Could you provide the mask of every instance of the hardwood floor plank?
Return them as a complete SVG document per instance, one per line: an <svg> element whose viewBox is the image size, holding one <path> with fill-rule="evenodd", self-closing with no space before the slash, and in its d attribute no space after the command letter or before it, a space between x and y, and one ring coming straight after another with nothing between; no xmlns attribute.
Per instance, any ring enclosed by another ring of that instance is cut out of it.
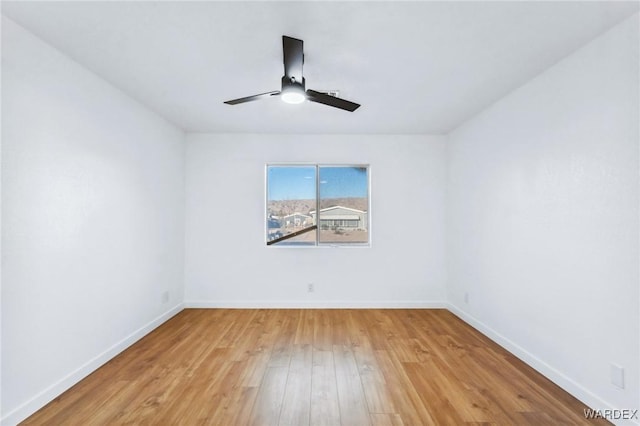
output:
<svg viewBox="0 0 640 426"><path fill-rule="evenodd" d="M377 362L373 349L369 344L368 340L362 340L361 344L357 346L352 346L353 353L356 361L368 408L371 413L395 413L395 408L391 397L389 393L388 386Z"/></svg>
<svg viewBox="0 0 640 426"><path fill-rule="evenodd" d="M279 316L275 325L270 331L275 337L268 365L270 367L288 367L291 359L291 352L296 331L299 314L297 310L280 310L276 313Z"/></svg>
<svg viewBox="0 0 640 426"><path fill-rule="evenodd" d="M258 389L254 387L238 386L233 388L227 393L224 396L216 411L204 424L211 425L247 425L251 424L252 408L257 397ZM180 424L189 424L193 421L189 415L184 415Z"/></svg>
<svg viewBox="0 0 640 426"><path fill-rule="evenodd" d="M400 362L394 359L388 351L384 350L375 351L377 361L389 390L390 397L395 408L400 415L404 423L408 425L436 425L435 421L424 405L419 394L414 387L404 368Z"/></svg>
<svg viewBox="0 0 640 426"><path fill-rule="evenodd" d="M167 386L162 386L163 379L159 376L156 376L144 383L138 383L137 386L129 386L130 392L124 393L117 396L119 399L125 398L120 405L122 407L113 418L105 417L105 425L110 422L127 423L135 423L156 417L159 408L168 398L168 396L179 383L175 380ZM95 411L86 419L90 422L100 422L99 416L97 416ZM96 413L100 413L99 409Z"/></svg>
<svg viewBox="0 0 640 426"><path fill-rule="evenodd" d="M293 343L297 345L306 344L313 344L314 314L314 310L308 309L304 309L299 311L298 322L297 324L295 337Z"/></svg>
<svg viewBox="0 0 640 426"><path fill-rule="evenodd" d="M254 371L253 355L249 352L243 361L228 361L207 389L211 393L206 397L208 401L206 404L209 414L206 419L206 424L220 425L225 424L248 424L251 411L257 392L257 387L244 385L248 376L252 375ZM188 394L186 400L192 400L198 396ZM187 415L181 418L192 418ZM195 386L194 391L199 390Z"/></svg>
<svg viewBox="0 0 640 426"><path fill-rule="evenodd" d="M336 382L341 421L343 425L365 426L370 424L370 418L365 396L359 371L353 353L349 347L334 345L333 351L334 359Z"/></svg>
<svg viewBox="0 0 640 426"><path fill-rule="evenodd" d="M310 344L303 345L295 345L292 349L288 378L279 421L279 425L284 426L294 426L309 425L310 421L311 405L312 354L312 349Z"/></svg>
<svg viewBox="0 0 640 426"><path fill-rule="evenodd" d="M269 367L266 371L254 403L251 416L250 424L256 426L271 426L278 425L283 401L288 374L288 367Z"/></svg>
<svg viewBox="0 0 640 426"><path fill-rule="evenodd" d="M332 351L334 342L333 337L333 320L332 318L333 312L325 310L314 310L314 337L313 341L314 349L322 351Z"/></svg>
<svg viewBox="0 0 640 426"><path fill-rule="evenodd" d="M337 309L332 312L332 330L333 332L332 345L343 345L350 346L352 343L351 337L354 333L350 326L352 324L350 320L352 310L344 309Z"/></svg>
<svg viewBox="0 0 640 426"><path fill-rule="evenodd" d="M433 418L436 424L462 424L474 420L464 412L458 392L452 393L450 383L446 382L445 374L439 371L438 367L428 363L421 364L417 363L403 363L403 366L415 389L427 409Z"/></svg>
<svg viewBox="0 0 640 426"><path fill-rule="evenodd" d="M216 348L217 358L211 360L212 371L204 371L196 373L192 378L178 377L180 384L173 390L168 399L169 403L163 405L155 418L162 419L168 423L178 423L187 419L196 423L207 423L216 416L216 412L224 405L228 403L226 396L232 391L236 378L241 370L241 365L236 361L226 361L222 358L223 354L229 353L226 348ZM189 404L184 403L189 400Z"/></svg>
<svg viewBox="0 0 640 426"><path fill-rule="evenodd" d="M400 415L393 413L372 413L371 416L373 426L403 426L404 424L402 420Z"/></svg>
<svg viewBox="0 0 640 426"><path fill-rule="evenodd" d="M313 350L312 366L311 399L310 426L333 426L341 424L339 403L334 362L333 355L333 351L329 351Z"/></svg>

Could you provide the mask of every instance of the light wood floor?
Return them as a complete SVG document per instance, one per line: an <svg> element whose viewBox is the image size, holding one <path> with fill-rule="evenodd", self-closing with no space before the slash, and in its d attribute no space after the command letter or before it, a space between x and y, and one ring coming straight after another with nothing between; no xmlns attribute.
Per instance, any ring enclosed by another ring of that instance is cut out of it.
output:
<svg viewBox="0 0 640 426"><path fill-rule="evenodd" d="M281 425L456 425L471 424L536 425L585 424L584 405L446 310L204 310L188 309L179 314L62 395L28 419L24 424L79 425L150 424Z"/></svg>

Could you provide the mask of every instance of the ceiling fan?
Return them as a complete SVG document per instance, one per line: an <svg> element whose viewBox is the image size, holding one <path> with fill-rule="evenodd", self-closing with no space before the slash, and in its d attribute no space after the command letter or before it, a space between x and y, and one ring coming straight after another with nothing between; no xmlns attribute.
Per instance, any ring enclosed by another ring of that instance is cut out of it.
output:
<svg viewBox="0 0 640 426"><path fill-rule="evenodd" d="M284 102L295 104L301 103L307 100L353 112L361 105L327 94L309 89L305 91L305 80L302 73L304 60L303 47L303 41L298 39L292 38L287 36L283 36L283 50L284 72L281 82L281 90L268 92L223 102L226 104L234 105L268 98L279 95Z"/></svg>

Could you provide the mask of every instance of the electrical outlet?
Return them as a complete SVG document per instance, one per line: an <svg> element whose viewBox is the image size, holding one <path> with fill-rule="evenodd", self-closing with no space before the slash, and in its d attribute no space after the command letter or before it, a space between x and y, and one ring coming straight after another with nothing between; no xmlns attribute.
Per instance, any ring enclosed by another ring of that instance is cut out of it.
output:
<svg viewBox="0 0 640 426"><path fill-rule="evenodd" d="M169 291L164 291L161 296L161 300L163 304L165 304L169 302Z"/></svg>
<svg viewBox="0 0 640 426"><path fill-rule="evenodd" d="M308 283L307 287L307 291L310 293L314 292L315 288L314 283Z"/></svg>
<svg viewBox="0 0 640 426"><path fill-rule="evenodd" d="M624 368L615 364L611 364L610 369L611 383L615 386L621 389L624 389Z"/></svg>
<svg viewBox="0 0 640 426"><path fill-rule="evenodd" d="M470 293L466 292L464 294L464 300L465 304L469 304L469 294Z"/></svg>

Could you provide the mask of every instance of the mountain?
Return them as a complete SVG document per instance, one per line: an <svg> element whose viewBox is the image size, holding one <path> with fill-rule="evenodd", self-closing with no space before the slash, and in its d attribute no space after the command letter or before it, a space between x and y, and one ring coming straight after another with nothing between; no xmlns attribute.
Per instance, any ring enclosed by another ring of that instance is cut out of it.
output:
<svg viewBox="0 0 640 426"><path fill-rule="evenodd" d="M315 200L311 199L305 200L273 200L268 202L267 208L269 216L273 215L281 217L294 213L308 214L312 211L316 211L316 205ZM361 198L344 198L322 199L320 207L322 209L335 206L341 206L364 211L368 211L368 199L365 197Z"/></svg>

